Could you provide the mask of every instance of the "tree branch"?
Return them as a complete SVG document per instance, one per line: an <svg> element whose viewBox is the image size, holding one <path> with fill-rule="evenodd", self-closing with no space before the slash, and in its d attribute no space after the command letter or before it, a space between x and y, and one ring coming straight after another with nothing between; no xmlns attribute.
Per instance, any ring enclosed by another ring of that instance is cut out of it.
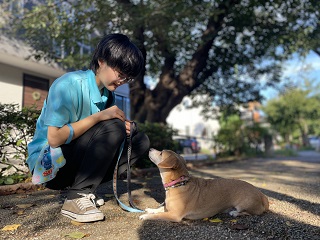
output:
<svg viewBox="0 0 320 240"><path fill-rule="evenodd" d="M232 6L241 2L240 0L229 0L231 1L221 3L217 8L218 10L215 14L210 17L206 29L203 33L202 40L203 43L198 48L193 55L192 58L182 71L179 77L179 81L181 82L185 89L185 91L189 92L201 85L205 78L201 78L201 81L198 77L199 73L206 67L209 54L209 50L211 49L214 39L216 38L218 33L221 29L226 16L228 15L231 10ZM208 71L204 71L207 77L211 75L217 68L212 68Z"/></svg>

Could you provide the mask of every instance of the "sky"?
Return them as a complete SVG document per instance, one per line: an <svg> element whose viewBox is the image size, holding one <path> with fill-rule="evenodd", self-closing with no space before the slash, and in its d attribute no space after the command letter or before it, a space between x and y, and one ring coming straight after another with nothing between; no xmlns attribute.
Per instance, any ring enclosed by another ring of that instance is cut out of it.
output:
<svg viewBox="0 0 320 240"><path fill-rule="evenodd" d="M285 62L284 65L284 69L282 77L283 81L287 78L291 80L296 83L302 83L302 75L310 80L315 79L320 85L320 56L311 51L306 57L305 59L301 59L298 55L294 55L292 59ZM272 88L269 88L261 92L265 99L264 103L273 98L275 98L279 95L278 91ZM145 82L152 90L155 86L156 82L152 80L149 76L145 76ZM304 69L309 69L305 72Z"/></svg>
<svg viewBox="0 0 320 240"><path fill-rule="evenodd" d="M313 80L313 79L318 83L320 83L320 56L311 51L306 57L305 59L301 59L297 56L299 55L294 55L293 59L290 60L284 63L284 70L282 78L283 80L287 78L293 81L294 82L303 84L302 83L302 79L301 77L302 75L306 77L311 80ZM275 90L270 88L262 92L263 96L268 100L269 100L278 96L278 92ZM304 69L308 69L307 71L303 71Z"/></svg>

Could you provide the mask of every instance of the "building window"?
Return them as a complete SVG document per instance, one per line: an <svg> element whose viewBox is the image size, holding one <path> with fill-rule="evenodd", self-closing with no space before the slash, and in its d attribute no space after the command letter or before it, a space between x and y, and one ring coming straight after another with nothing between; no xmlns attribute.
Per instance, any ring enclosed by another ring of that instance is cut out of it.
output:
<svg viewBox="0 0 320 240"><path fill-rule="evenodd" d="M35 105L37 109L41 109L43 105L43 103L47 96L49 88L49 80L47 79L42 78L26 74L24 74L23 77L23 102L22 106L25 107L29 107Z"/></svg>
<svg viewBox="0 0 320 240"><path fill-rule="evenodd" d="M130 101L128 97L126 97L119 95L115 94L116 98L116 104L125 114L127 119L130 119Z"/></svg>

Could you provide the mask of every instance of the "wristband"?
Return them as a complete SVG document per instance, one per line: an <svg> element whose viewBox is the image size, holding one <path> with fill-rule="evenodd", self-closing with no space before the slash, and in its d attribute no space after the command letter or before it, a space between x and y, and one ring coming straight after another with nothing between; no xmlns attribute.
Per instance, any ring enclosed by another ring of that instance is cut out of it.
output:
<svg viewBox="0 0 320 240"><path fill-rule="evenodd" d="M68 125L70 132L69 130L69 135L67 140L66 140L65 144L69 144L71 141L73 137L74 133L74 131L71 125L72 124L67 124L67 127Z"/></svg>

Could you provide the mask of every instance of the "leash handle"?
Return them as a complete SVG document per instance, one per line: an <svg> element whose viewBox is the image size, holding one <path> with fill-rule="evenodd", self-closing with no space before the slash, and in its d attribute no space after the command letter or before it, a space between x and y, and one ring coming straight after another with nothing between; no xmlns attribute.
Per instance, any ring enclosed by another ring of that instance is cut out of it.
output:
<svg viewBox="0 0 320 240"><path fill-rule="evenodd" d="M129 203L131 207L127 206L121 202L118 196L117 191L117 181L119 162L123 151L124 145L126 140L124 140L120 148L120 152L118 158L114 171L113 178L113 191L117 201L120 207L124 210L131 212L137 212L141 213L144 212L144 211L136 207L133 202L131 196L130 184L131 182L131 172L130 163L132 148L132 136L134 128L136 127L134 122L130 122L130 134L127 138L128 143L128 147L127 172L127 183L128 197Z"/></svg>

